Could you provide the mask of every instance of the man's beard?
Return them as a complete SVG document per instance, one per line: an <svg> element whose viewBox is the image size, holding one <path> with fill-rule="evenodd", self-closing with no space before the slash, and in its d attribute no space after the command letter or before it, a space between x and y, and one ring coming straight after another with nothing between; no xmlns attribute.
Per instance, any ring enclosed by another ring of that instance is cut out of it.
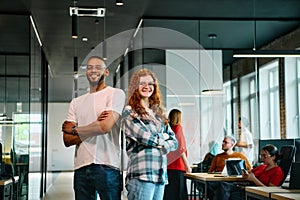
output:
<svg viewBox="0 0 300 200"><path fill-rule="evenodd" d="M228 151L228 147L227 149L224 149L222 148L223 151L226 152Z"/></svg>
<svg viewBox="0 0 300 200"><path fill-rule="evenodd" d="M105 77L103 73L102 75L98 81L93 82L89 79L88 79L91 86L96 86L100 84L104 79Z"/></svg>

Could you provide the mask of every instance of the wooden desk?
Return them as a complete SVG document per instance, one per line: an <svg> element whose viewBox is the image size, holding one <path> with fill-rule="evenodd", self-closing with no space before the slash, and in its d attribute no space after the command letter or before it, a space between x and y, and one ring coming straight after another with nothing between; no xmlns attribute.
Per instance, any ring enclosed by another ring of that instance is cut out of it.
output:
<svg viewBox="0 0 300 200"><path fill-rule="evenodd" d="M294 193L290 192L292 193L273 193L271 194L271 198L277 200L300 200L300 193Z"/></svg>
<svg viewBox="0 0 300 200"><path fill-rule="evenodd" d="M280 193L299 193L300 195L300 190L294 190L284 189L280 187L266 187L252 186L248 186L245 188L246 194L246 199L249 197L254 197L260 199L272 199L271 195L273 194Z"/></svg>
<svg viewBox="0 0 300 200"><path fill-rule="evenodd" d="M18 181L19 177L15 175L14 180L12 178L4 179L0 180L0 198L1 200L5 200L18 199L14 197L14 193L19 191L17 191L18 189L17 184L18 186Z"/></svg>
<svg viewBox="0 0 300 200"><path fill-rule="evenodd" d="M233 176L222 176L219 174L200 173L186 173L185 176L186 178L191 180L192 181L198 182L204 185L205 196L204 199L206 199L207 189L207 183L210 182L224 181L227 182L245 182L245 179L241 177ZM194 193L193 195L195 200L196 196L196 191L194 188Z"/></svg>
<svg viewBox="0 0 300 200"><path fill-rule="evenodd" d="M11 179L4 179L0 180L0 186L8 185L9 184L13 182L13 180Z"/></svg>

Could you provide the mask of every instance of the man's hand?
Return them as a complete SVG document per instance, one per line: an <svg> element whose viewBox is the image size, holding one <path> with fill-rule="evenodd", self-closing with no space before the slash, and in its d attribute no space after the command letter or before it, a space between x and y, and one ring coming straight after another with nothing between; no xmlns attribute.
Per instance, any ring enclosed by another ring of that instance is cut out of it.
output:
<svg viewBox="0 0 300 200"><path fill-rule="evenodd" d="M63 137L63 141L65 146L68 147L73 145L77 145L81 143L82 141L78 134L74 135L72 132L72 126L73 128L76 124L75 122L65 121L62 125Z"/></svg>
<svg viewBox="0 0 300 200"><path fill-rule="evenodd" d="M109 111L103 111L100 115L99 117L98 115L97 121L101 121L105 119L105 117L106 119L109 113Z"/></svg>
<svg viewBox="0 0 300 200"><path fill-rule="evenodd" d="M78 145L82 142L79 136L80 135L74 135L67 133L64 132L63 135L63 141L65 146L68 147L74 145Z"/></svg>
<svg viewBox="0 0 300 200"><path fill-rule="evenodd" d="M75 122L67 121L66 121L62 124L62 131L65 133L72 134L72 127L73 127L77 124Z"/></svg>

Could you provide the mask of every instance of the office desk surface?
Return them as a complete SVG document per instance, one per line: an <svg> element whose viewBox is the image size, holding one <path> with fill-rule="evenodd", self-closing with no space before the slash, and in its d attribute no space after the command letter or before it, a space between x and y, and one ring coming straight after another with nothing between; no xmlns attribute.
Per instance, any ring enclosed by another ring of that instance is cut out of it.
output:
<svg viewBox="0 0 300 200"><path fill-rule="evenodd" d="M300 200L300 193L272 193L271 196L272 199L279 200Z"/></svg>
<svg viewBox="0 0 300 200"><path fill-rule="evenodd" d="M246 180L244 178L235 176L221 176L221 174L217 174L201 173L185 173L185 177L188 179L193 180L191 181L202 183L204 186L204 194L205 194L207 194L208 186L207 186L209 182L223 181L230 182L246 182ZM195 200L196 198L196 188L195 188L194 189L193 196ZM207 196L205 195L203 199L207 199ZM195 186L195 184L194 183L194 188Z"/></svg>
<svg viewBox="0 0 300 200"><path fill-rule="evenodd" d="M6 178L8 179L4 179L0 180L0 186L3 186L13 182L12 178ZM14 176L14 181L15 183L18 182L19 178L19 176Z"/></svg>
<svg viewBox="0 0 300 200"><path fill-rule="evenodd" d="M190 179L196 180L207 181L223 181L232 182L245 181L245 179L241 177L233 176L223 176L219 174L200 173L186 173L185 176Z"/></svg>
<svg viewBox="0 0 300 200"><path fill-rule="evenodd" d="M14 181L10 178L8 179L4 179L0 180L0 186L3 186L13 182Z"/></svg>
<svg viewBox="0 0 300 200"><path fill-rule="evenodd" d="M251 193L259 195L264 197L268 197L268 198L274 193L300 193L300 190L294 190L284 189L280 187L267 187L251 186L247 186L245 189L246 193Z"/></svg>

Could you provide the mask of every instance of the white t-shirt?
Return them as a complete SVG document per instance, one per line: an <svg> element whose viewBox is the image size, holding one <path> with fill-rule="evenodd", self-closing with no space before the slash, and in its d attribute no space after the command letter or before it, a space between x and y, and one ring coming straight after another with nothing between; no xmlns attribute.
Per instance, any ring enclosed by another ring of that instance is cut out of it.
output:
<svg viewBox="0 0 300 200"><path fill-rule="evenodd" d="M121 115L124 107L125 101L125 93L120 89L110 87L106 87L106 88L97 92L85 94L72 100L69 107L68 115L66 120L76 122L80 126L84 126L96 121L98 116L105 110L111 110ZM109 133L96 136L90 137L83 141L80 145L76 147L74 161L74 168L78 169L82 167L93 163L98 164L103 164L118 168L120 168L120 137L119 133L120 129L120 125L117 121Z"/></svg>
<svg viewBox="0 0 300 200"><path fill-rule="evenodd" d="M247 128L243 127L242 127L241 131L240 142L243 142L247 144L248 145L252 145L252 148L239 148L241 149L241 153L243 153L248 159L251 164L253 163L254 157L254 147L253 138L251 133Z"/></svg>

